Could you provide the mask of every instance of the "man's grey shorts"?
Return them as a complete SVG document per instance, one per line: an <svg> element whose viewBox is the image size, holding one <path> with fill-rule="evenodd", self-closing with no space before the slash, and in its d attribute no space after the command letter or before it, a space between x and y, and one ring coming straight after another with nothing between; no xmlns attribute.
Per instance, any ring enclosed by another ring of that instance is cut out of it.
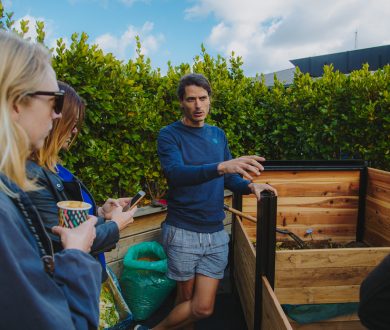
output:
<svg viewBox="0 0 390 330"><path fill-rule="evenodd" d="M164 223L162 227L162 242L168 257L168 267L167 276L177 281L186 281L192 278L197 274L201 274L216 279L222 279L224 275L224 271L227 265L228 259L228 249L229 236L225 230L213 233L198 233L171 226Z"/></svg>

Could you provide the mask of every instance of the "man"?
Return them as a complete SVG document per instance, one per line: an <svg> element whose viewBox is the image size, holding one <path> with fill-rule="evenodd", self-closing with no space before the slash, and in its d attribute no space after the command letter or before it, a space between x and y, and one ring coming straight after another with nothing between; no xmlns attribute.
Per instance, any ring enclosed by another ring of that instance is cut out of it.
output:
<svg viewBox="0 0 390 330"><path fill-rule="evenodd" d="M158 153L163 170L169 184L167 217L163 227L163 244L168 256L168 269L167 276L177 281L177 292L176 305L169 315L153 329L177 329L181 328L192 329L194 321L210 316L213 311L219 280L223 278L228 259L228 246L229 236L224 229L223 220L225 216L223 209L225 187L235 192L244 194L255 193L258 199L262 190L272 190L276 195L276 190L268 185L257 185L241 178L240 174L252 180L252 175L259 175L263 168L260 163L264 158L256 156L249 156L232 159L224 132L219 128L205 124L205 120L209 113L210 105L211 87L206 78L199 74L188 74L179 81L178 94L183 116L181 120L161 129L158 139ZM134 329L147 329L140 326Z"/></svg>

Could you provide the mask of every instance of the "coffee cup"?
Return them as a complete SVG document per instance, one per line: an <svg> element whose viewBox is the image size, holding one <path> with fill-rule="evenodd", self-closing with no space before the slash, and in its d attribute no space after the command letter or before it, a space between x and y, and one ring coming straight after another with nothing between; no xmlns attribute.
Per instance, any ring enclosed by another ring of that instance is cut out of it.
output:
<svg viewBox="0 0 390 330"><path fill-rule="evenodd" d="M59 214L59 225L66 228L74 228L82 223L87 220L87 215L88 217L89 209L93 206L90 204L85 202L79 201L62 201L57 203Z"/></svg>

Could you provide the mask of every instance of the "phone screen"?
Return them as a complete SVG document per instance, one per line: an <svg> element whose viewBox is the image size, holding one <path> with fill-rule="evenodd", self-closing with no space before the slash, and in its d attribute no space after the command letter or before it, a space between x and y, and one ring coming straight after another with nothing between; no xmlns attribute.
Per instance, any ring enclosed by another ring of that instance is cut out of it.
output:
<svg viewBox="0 0 390 330"><path fill-rule="evenodd" d="M123 209L123 212L125 212L133 208L144 198L146 194L145 192L141 190L141 191L138 192L131 200Z"/></svg>

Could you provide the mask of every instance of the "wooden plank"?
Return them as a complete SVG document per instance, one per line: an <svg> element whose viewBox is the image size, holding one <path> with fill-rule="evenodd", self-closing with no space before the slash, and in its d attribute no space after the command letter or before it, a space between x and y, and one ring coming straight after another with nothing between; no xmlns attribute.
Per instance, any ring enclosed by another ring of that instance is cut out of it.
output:
<svg viewBox="0 0 390 330"><path fill-rule="evenodd" d="M356 224L358 215L358 208L304 208L292 206L283 206L278 206L277 219L277 224L284 226L296 224L303 224L309 226L315 224ZM245 208L245 214L247 214L256 217L256 207L251 207L251 209Z"/></svg>
<svg viewBox="0 0 390 330"><path fill-rule="evenodd" d="M371 245L380 246L390 246L390 172L383 171L371 168L368 168L368 183L366 201L365 226L364 241Z"/></svg>
<svg viewBox="0 0 390 330"><path fill-rule="evenodd" d="M119 280L121 276L123 271L123 259L122 259L111 262L107 262L107 265L112 269L114 273L117 277Z"/></svg>
<svg viewBox="0 0 390 330"><path fill-rule="evenodd" d="M106 261L110 262L114 261L118 259L123 259L129 247L130 247L139 243L147 241L160 241L161 231L160 229L155 229L153 230L135 235L129 236L125 238L120 239L115 249L107 253L105 253Z"/></svg>
<svg viewBox="0 0 390 330"><path fill-rule="evenodd" d="M347 208L339 209L320 208L304 209L296 207L280 206L277 213L277 224L284 226L295 224L303 224L309 226L315 224L356 224L357 220L358 212L358 208Z"/></svg>
<svg viewBox="0 0 390 330"><path fill-rule="evenodd" d="M281 305L282 304L310 304L331 303L359 302L359 293L360 285L346 285L344 286L311 287L291 288L275 288L275 293Z"/></svg>
<svg viewBox="0 0 390 330"><path fill-rule="evenodd" d="M367 196L366 199L366 206L369 208L375 209L377 210L384 215L390 217L390 202L385 201L378 199L373 198L369 196Z"/></svg>
<svg viewBox="0 0 390 330"><path fill-rule="evenodd" d="M307 241L312 240L326 240L330 239L334 242L347 242L354 241L356 237L356 225L341 224L339 225L314 225L308 226L300 225L282 226L278 226L278 228L283 229L287 229L294 233L301 238ZM256 227L251 224L245 223L245 228L247 233L249 237L252 242L256 241ZM277 234L277 241L289 240L288 235ZM310 229L313 233L312 232L311 236L306 235L306 231Z"/></svg>
<svg viewBox="0 0 390 330"><path fill-rule="evenodd" d="M294 250L288 250L276 251L275 269L276 275L279 270L285 270L309 268L336 267L373 267L380 263L390 252L390 247L371 247L367 248L353 248L331 249Z"/></svg>
<svg viewBox="0 0 390 330"><path fill-rule="evenodd" d="M370 178L369 178L367 186L367 195L373 198L375 198L383 201L390 202L390 183L380 181L376 180L370 180Z"/></svg>
<svg viewBox="0 0 390 330"><path fill-rule="evenodd" d="M262 276L262 283L263 287L262 292L263 301L262 302L262 325L261 329L286 330L292 330L292 328L273 291L266 277Z"/></svg>
<svg viewBox="0 0 390 330"><path fill-rule="evenodd" d="M368 187L367 194L375 198L385 201L390 202L390 172L371 168L368 168Z"/></svg>
<svg viewBox="0 0 390 330"><path fill-rule="evenodd" d="M240 221L236 222L234 234L234 269L233 271L235 284L237 289L246 322L248 329L253 329L254 319L254 306L255 284L255 270L256 264L255 255L255 251Z"/></svg>
<svg viewBox="0 0 390 330"><path fill-rule="evenodd" d="M377 231L369 229L366 229L364 233L364 242L365 242L371 245L381 247L386 247L390 245L390 240L386 237L383 236L381 231Z"/></svg>
<svg viewBox="0 0 390 330"><path fill-rule="evenodd" d="M336 182L346 182L359 180L360 174L359 170L343 171L329 171L325 170L307 171L291 171L287 170L279 171L274 171L265 169L261 176L255 178L254 181L257 182L289 181L310 182L327 182L331 181Z"/></svg>
<svg viewBox="0 0 390 330"><path fill-rule="evenodd" d="M120 232L120 237L121 239L133 236L142 233L160 228L161 224L165 219L166 215L166 210L157 213L149 214L137 214L134 218L134 222L128 226Z"/></svg>
<svg viewBox="0 0 390 330"><path fill-rule="evenodd" d="M278 207L284 207L311 208L331 208L350 209L354 209L358 207L358 196L340 196L328 197L324 196L306 197L297 197L293 196L285 197L278 197ZM256 213L257 203L256 198L252 195L248 195L243 198L243 207L242 209L244 213Z"/></svg>
<svg viewBox="0 0 390 330"><path fill-rule="evenodd" d="M383 202L377 199L374 199L368 196L366 199L365 227L364 237L364 241L370 245L377 246L390 246L390 204L386 202Z"/></svg>
<svg viewBox="0 0 390 330"><path fill-rule="evenodd" d="M301 197L314 196L357 196L359 188L359 181L337 182L282 182L272 181L267 183L276 188L280 197L293 196Z"/></svg>
<svg viewBox="0 0 390 330"><path fill-rule="evenodd" d="M333 286L354 285L360 285L362 281L375 266L355 267L345 266L347 267L312 268L280 270L278 270L275 277L275 287L280 288L297 288L298 290L302 287L306 286L311 287Z"/></svg>

